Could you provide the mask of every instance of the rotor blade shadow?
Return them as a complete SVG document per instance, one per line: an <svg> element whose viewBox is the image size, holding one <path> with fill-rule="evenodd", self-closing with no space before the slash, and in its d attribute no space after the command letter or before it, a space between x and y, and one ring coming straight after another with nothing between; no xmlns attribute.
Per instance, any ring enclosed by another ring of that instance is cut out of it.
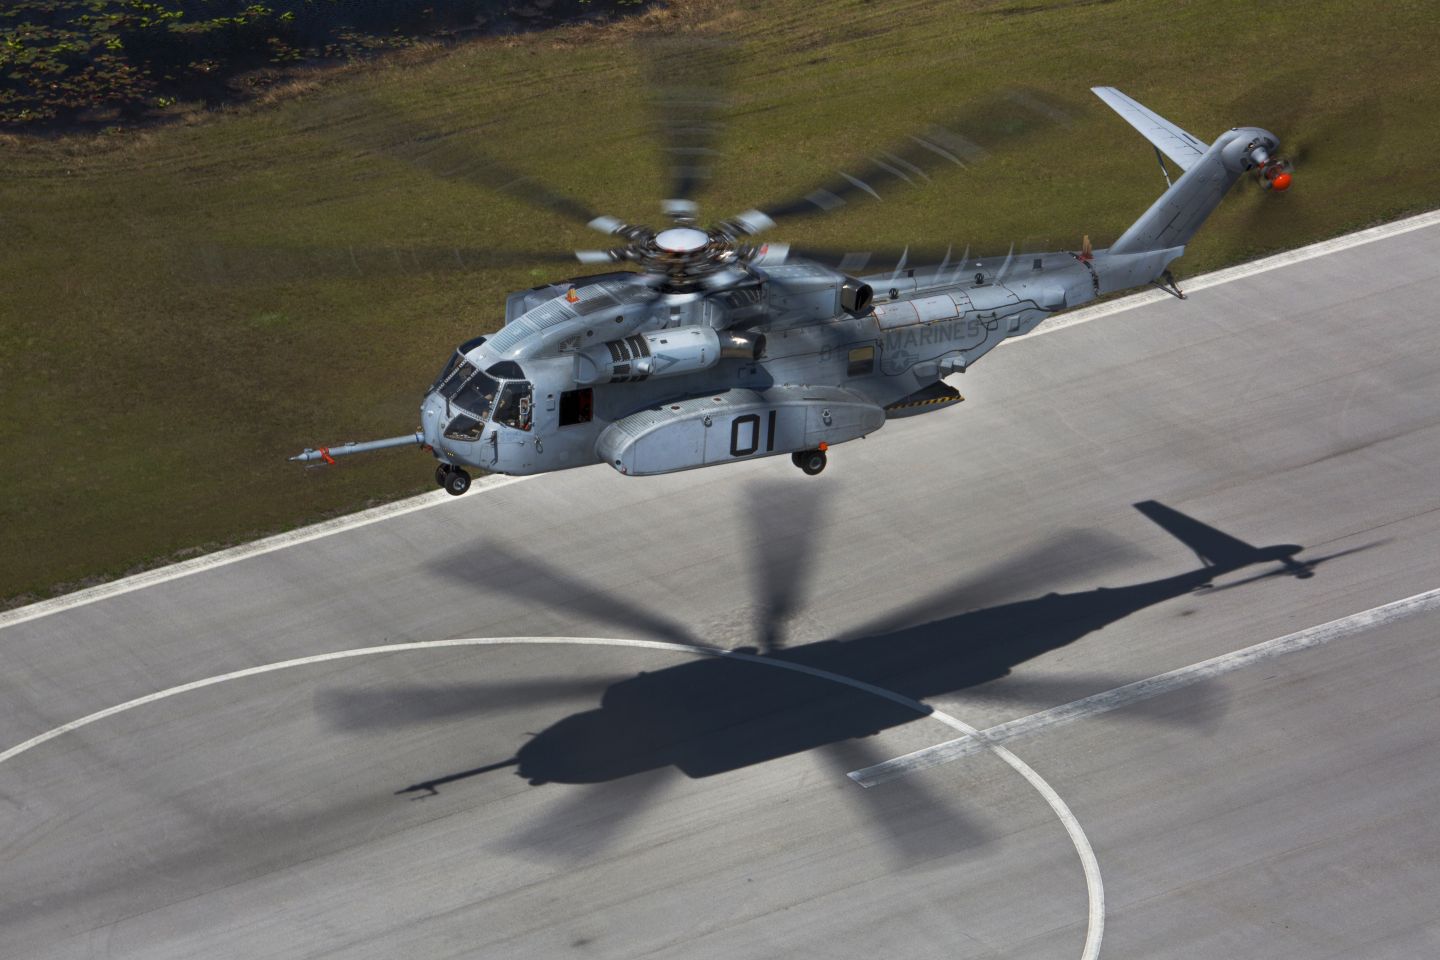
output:
<svg viewBox="0 0 1440 960"><path fill-rule="evenodd" d="M383 686L374 688L322 689L315 693L315 711L331 728L356 731L391 729L405 726L434 724L542 703L572 703L583 698L599 699L605 689L622 679L613 677L523 680L431 685L416 684Z"/></svg>
<svg viewBox="0 0 1440 960"><path fill-rule="evenodd" d="M641 775L583 788L569 788L569 794L541 816L538 822L493 847L500 852L577 863L604 853L625 836L637 818L646 812L677 781L672 771L658 770Z"/></svg>
<svg viewBox="0 0 1440 960"><path fill-rule="evenodd" d="M1017 591L1033 592L1072 578L1077 569L1092 578L1098 568L1132 554L1123 544L1104 532L1072 531L1042 543L844 637L776 649L768 653L704 656L626 678L605 689L598 706L564 717L525 741L516 752L517 774L535 783L604 784L671 768L696 780L869 736L929 715L931 699L974 690L978 698L1028 699L1043 710L1128 684L1133 678L1088 674L1061 679L1013 674L1015 668L1149 607L1194 595L1219 573L1292 555L1302 547L1254 548L1247 545L1238 565L1204 565L1169 576L1122 586L1008 599ZM1223 688L1206 688L1121 712L1130 717L1213 732L1225 708ZM1170 526L1193 542L1198 530L1177 510ZM1207 546L1216 551L1244 542L1231 538Z"/></svg>
<svg viewBox="0 0 1440 960"><path fill-rule="evenodd" d="M817 538L824 534L828 489L811 484L757 483L747 489L750 507L745 511L750 533L748 547L754 551L755 561L751 566L752 588L758 607L757 637L760 650L770 653L783 645L786 622L802 610L812 572Z"/></svg>
<svg viewBox="0 0 1440 960"><path fill-rule="evenodd" d="M913 625L934 621L967 609L977 609L1036 592L1053 585L1069 570L1083 570L1087 579L1107 570L1127 566L1147 555L1130 544L1106 532L1086 528L1062 531L976 573L966 574L941 589L846 632L841 637L860 637L893 632Z"/></svg>
<svg viewBox="0 0 1440 960"><path fill-rule="evenodd" d="M685 624L663 614L650 611L560 571L546 562L497 543L480 542L432 561L431 569L448 580L469 585L483 585L500 594L525 598L541 608L562 607L566 614L578 613L631 634L637 633L687 645L705 645Z"/></svg>
<svg viewBox="0 0 1440 960"><path fill-rule="evenodd" d="M932 790L920 776L900 778L872 788L861 787L847 776L848 771L870 767L889 759L869 740L848 740L816 750L815 755L847 802L886 845L897 867L913 867L926 862L971 852L991 839L991 832L971 815L959 811L955 805Z"/></svg>

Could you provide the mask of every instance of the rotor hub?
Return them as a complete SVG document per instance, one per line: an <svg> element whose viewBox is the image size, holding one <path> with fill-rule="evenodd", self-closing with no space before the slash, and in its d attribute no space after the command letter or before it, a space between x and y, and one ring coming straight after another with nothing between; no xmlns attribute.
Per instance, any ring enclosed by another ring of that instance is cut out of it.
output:
<svg viewBox="0 0 1440 960"><path fill-rule="evenodd" d="M689 255L701 251L710 243L710 235L704 231L690 227L675 227L659 232L654 239L654 243L662 251L669 254Z"/></svg>

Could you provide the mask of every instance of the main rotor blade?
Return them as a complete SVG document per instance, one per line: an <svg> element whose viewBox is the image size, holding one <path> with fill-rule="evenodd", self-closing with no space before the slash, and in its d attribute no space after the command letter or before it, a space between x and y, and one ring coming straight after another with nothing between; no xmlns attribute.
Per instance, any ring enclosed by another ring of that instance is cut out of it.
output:
<svg viewBox="0 0 1440 960"><path fill-rule="evenodd" d="M906 246L901 248L877 247L861 250L849 250L803 246L791 246L788 256L810 260L850 274L887 272L893 269L911 269L920 270L945 266L947 273L955 272L957 279L964 275L959 251L952 245L945 248Z"/></svg>
<svg viewBox="0 0 1440 960"><path fill-rule="evenodd" d="M341 245L285 246L206 244L189 252L194 261L184 272L212 283L243 282L279 283L316 278L382 278L472 272L513 267L576 263L573 254L548 251L518 251L462 246L421 245L411 246Z"/></svg>
<svg viewBox="0 0 1440 960"><path fill-rule="evenodd" d="M865 196L878 201L901 186L922 186L943 169L973 166L1002 148L1060 124L1069 123L1070 111L1030 90L1012 89L974 103L941 122L915 131L885 149L836 171L832 178L816 188L764 207L759 211L771 220L832 212L851 201Z"/></svg>
<svg viewBox="0 0 1440 960"><path fill-rule="evenodd" d="M665 200L691 201L701 186L710 179L719 154L716 147L722 129L722 115L728 107L728 93L734 68L734 46L723 38L684 32L668 36L650 36L635 46L644 63L657 135L668 160L669 176ZM675 213L693 213L693 205L673 208Z"/></svg>
<svg viewBox="0 0 1440 960"><path fill-rule="evenodd" d="M362 129L332 135L352 148L379 153L441 178L469 183L491 192L513 197L532 207L583 224L593 220L599 215L579 201L544 185L537 179L504 163L480 149L477 134L480 125L458 123L451 129L442 133L403 116L395 110L371 98L351 98L328 113L332 118L341 110L359 101L359 112L364 118ZM378 127L383 133L383 138L377 140L372 131ZM342 117L329 127L348 125Z"/></svg>

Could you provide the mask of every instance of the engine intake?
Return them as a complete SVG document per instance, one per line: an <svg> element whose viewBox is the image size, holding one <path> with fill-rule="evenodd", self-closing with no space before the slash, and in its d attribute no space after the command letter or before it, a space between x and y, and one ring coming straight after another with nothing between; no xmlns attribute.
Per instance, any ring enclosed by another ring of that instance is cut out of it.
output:
<svg viewBox="0 0 1440 960"><path fill-rule="evenodd" d="M840 290L840 303L843 309L855 315L863 313L871 304L873 297L873 290L869 285L853 278L847 278L842 284Z"/></svg>

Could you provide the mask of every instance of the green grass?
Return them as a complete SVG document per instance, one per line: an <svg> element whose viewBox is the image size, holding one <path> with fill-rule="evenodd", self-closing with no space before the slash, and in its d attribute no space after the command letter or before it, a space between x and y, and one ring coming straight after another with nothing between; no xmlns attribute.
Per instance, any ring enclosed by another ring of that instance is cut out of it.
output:
<svg viewBox="0 0 1440 960"><path fill-rule="evenodd" d="M331 255L280 264L271 256L213 258L204 248L456 246L531 250L594 247L598 236L463 181L429 175L370 145L394 142L393 116L448 133L620 217L654 221L661 177L627 40L639 31L725 27L739 38L740 58L724 173L702 199L716 217L809 188L841 164L1004 86L1021 83L1070 103L1075 120L1010 156L830 218L792 222L785 237L821 245L970 244L975 251L1003 252L1009 244L1073 249L1086 232L1102 247L1143 211L1162 186L1149 145L1086 91L1091 84L1114 84L1203 138L1238 123L1260 123L1313 148L1287 197L1238 190L1205 227L1179 265L1184 276L1440 205L1440 77L1429 59L1440 38L1430 3L1253 3L833 2L820 17L805 0L688 3L620 25L489 41L332 72L291 97L138 134L0 144L0 597L36 596L212 545L233 542L429 488L427 459L402 450L308 471L284 459L305 445L401 434L415 427L419 394L454 343L498 325L506 291L565 275L562 267L344 275Z"/></svg>

